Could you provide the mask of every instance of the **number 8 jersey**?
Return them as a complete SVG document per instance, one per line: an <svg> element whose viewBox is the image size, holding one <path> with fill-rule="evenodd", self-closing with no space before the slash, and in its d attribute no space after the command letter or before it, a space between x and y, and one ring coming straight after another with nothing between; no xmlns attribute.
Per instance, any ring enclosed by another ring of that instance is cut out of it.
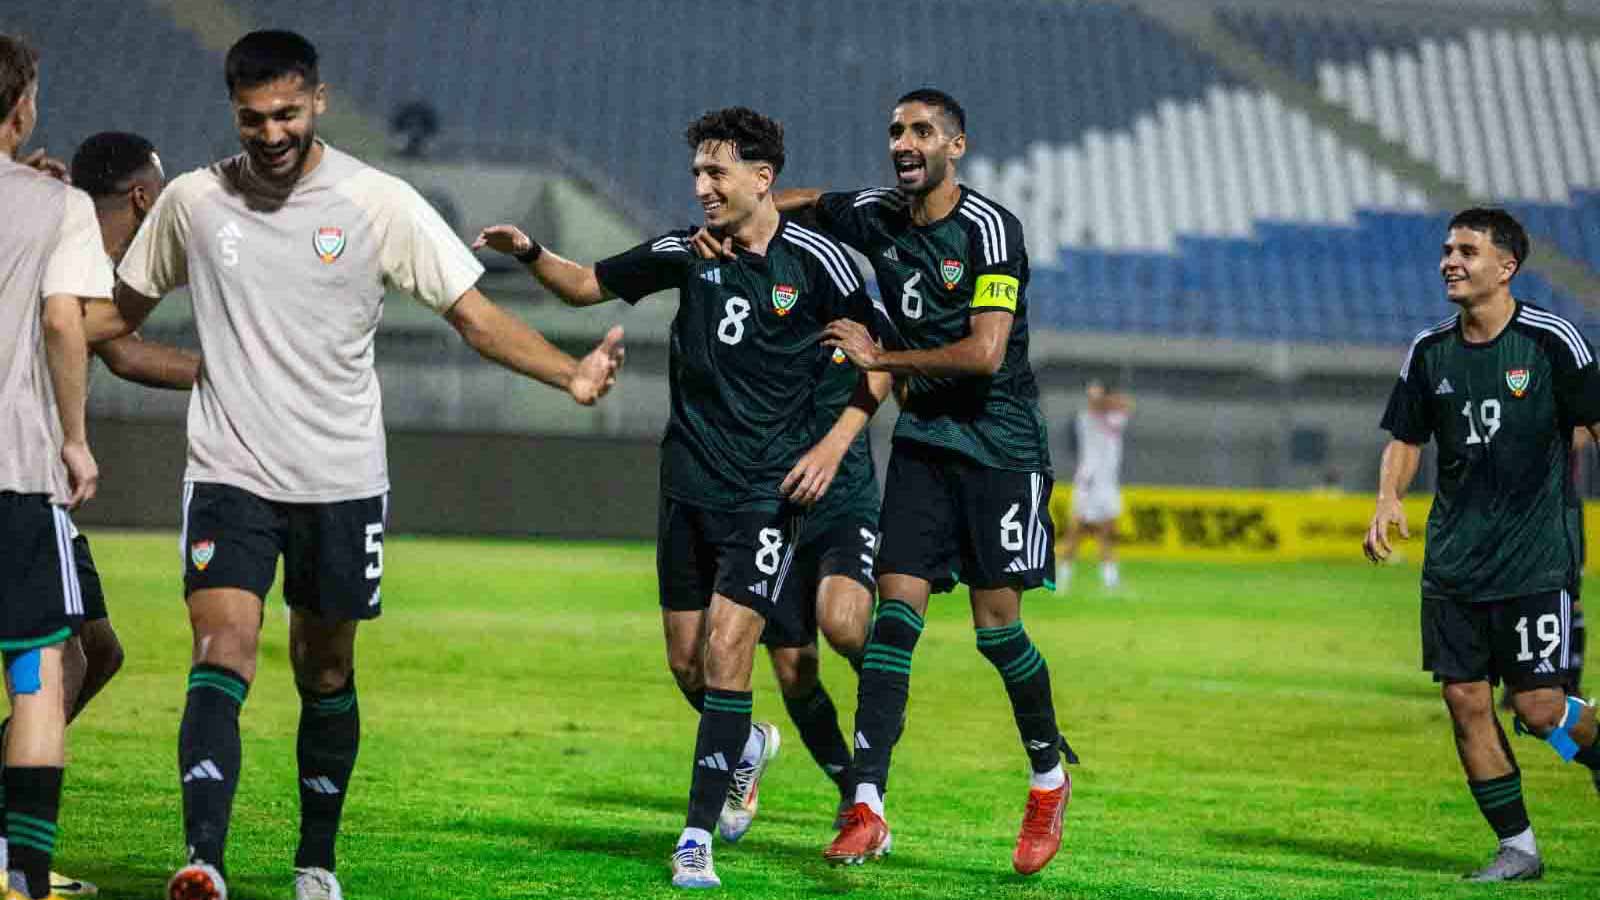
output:
<svg viewBox="0 0 1600 900"><path fill-rule="evenodd" d="M690 230L671 232L596 264L596 276L606 289L632 304L650 293L677 287L680 305L671 325L669 363L671 416L662 440L661 489L665 496L706 509L721 510L778 507L780 483L796 461L822 436L813 414L814 397L833 352L819 344L824 325L837 318L855 319L877 333L872 303L852 262L839 244L784 217L764 256L740 250L735 260L701 260L689 247Z"/></svg>
<svg viewBox="0 0 1600 900"><path fill-rule="evenodd" d="M1429 515L1422 585L1423 596L1480 602L1572 587L1583 562L1582 509L1572 482L1568 456L1574 428L1600 422L1600 374L1591 345L1571 322L1535 306L1519 302L1505 329L1492 341L1474 345L1462 337L1459 314L1417 335L1408 351L1381 425L1397 439L1418 446L1434 438L1438 445L1437 492Z"/></svg>

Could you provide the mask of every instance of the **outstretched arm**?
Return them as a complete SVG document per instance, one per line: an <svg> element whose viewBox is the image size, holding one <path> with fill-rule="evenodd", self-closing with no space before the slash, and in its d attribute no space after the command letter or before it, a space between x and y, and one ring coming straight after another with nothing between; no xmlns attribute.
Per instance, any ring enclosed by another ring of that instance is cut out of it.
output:
<svg viewBox="0 0 1600 900"><path fill-rule="evenodd" d="M593 350L581 360L575 359L553 345L539 332L491 301L473 287L460 297L444 315L468 344L482 356L512 370L567 392L581 405L591 405L613 386L624 357L622 326L614 326Z"/></svg>
<svg viewBox="0 0 1600 900"><path fill-rule="evenodd" d="M919 375L930 377L992 376L998 371L1003 361L1014 318L1014 314L1004 311L993 311L971 316L971 333L960 340L935 349L890 351L882 349L860 322L844 319L830 323L824 333L823 345L840 349L860 368L869 372L885 372L897 375Z"/></svg>
<svg viewBox="0 0 1600 900"><path fill-rule="evenodd" d="M584 266L560 256L552 251L541 247L531 262L526 263L528 270L540 283L570 306L587 307L615 297L598 280L593 266ZM514 225L496 225L482 230L471 246L474 251L486 246L507 255L516 256L529 253L536 245L528 235Z"/></svg>
<svg viewBox="0 0 1600 900"><path fill-rule="evenodd" d="M1364 550L1368 558L1375 563L1385 561L1392 553L1389 532L1392 527L1398 527L1401 537L1408 540L1410 535L1402 503L1404 496L1414 479L1419 467L1422 446L1395 439L1390 441L1383 451L1375 511L1364 542Z"/></svg>
<svg viewBox="0 0 1600 900"><path fill-rule="evenodd" d="M198 379L201 359L197 353L144 340L136 331L125 336L90 346L92 352L100 358L114 374L123 379L149 387L188 391Z"/></svg>

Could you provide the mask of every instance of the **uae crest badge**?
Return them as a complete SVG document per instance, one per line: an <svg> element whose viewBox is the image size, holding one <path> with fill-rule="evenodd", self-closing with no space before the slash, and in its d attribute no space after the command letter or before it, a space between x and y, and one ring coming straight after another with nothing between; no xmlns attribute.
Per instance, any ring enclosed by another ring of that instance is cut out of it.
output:
<svg viewBox="0 0 1600 900"><path fill-rule="evenodd" d="M780 316L786 316L791 310L797 301L799 292L796 287L786 284L778 284L772 288L772 302L775 312Z"/></svg>
<svg viewBox="0 0 1600 900"><path fill-rule="evenodd" d="M1522 368L1506 370L1505 376L1506 382L1514 397L1521 398L1526 392L1531 379L1529 370Z"/></svg>
<svg viewBox="0 0 1600 900"><path fill-rule="evenodd" d="M314 237L314 248L322 261L327 264L331 264L341 256L346 246L346 237L342 228L334 227L323 227L316 230Z"/></svg>
<svg viewBox="0 0 1600 900"><path fill-rule="evenodd" d="M941 273L947 290L953 289L961 279L964 272L964 267L961 261L957 259L943 259L941 265Z"/></svg>
<svg viewBox="0 0 1600 900"><path fill-rule="evenodd" d="M190 550L191 561L197 571L204 572L214 557L215 549L215 543L211 539L192 542Z"/></svg>

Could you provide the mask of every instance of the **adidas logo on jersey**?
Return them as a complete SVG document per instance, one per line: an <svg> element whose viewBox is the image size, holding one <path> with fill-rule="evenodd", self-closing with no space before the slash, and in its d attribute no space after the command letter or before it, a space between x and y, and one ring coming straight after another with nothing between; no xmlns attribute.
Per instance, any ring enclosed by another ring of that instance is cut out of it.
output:
<svg viewBox="0 0 1600 900"><path fill-rule="evenodd" d="M768 581L764 579L749 586L748 590L753 594L763 599L769 599L769 592Z"/></svg>
<svg viewBox="0 0 1600 900"><path fill-rule="evenodd" d="M186 784L196 781L214 780L219 782L225 779L213 760L208 758L190 769L183 777L182 782Z"/></svg>
<svg viewBox="0 0 1600 900"><path fill-rule="evenodd" d="M882 253L883 258L893 261L899 262L898 254L896 247L891 246Z"/></svg>
<svg viewBox="0 0 1600 900"><path fill-rule="evenodd" d="M302 778L301 783L314 793L331 796L340 794L339 788L325 776L317 776L313 778Z"/></svg>
<svg viewBox="0 0 1600 900"><path fill-rule="evenodd" d="M729 770L725 756L720 752L701 758L697 764L698 766L716 770L725 771Z"/></svg>
<svg viewBox="0 0 1600 900"><path fill-rule="evenodd" d="M858 731L855 735L855 750L871 749L871 746L862 732Z"/></svg>
<svg viewBox="0 0 1600 900"><path fill-rule="evenodd" d="M1440 381L1435 392L1437 396L1449 395L1454 393L1453 389L1447 377Z"/></svg>
<svg viewBox="0 0 1600 900"><path fill-rule="evenodd" d="M712 284L720 285L723 283L722 278L722 273L720 268L716 268L705 271L700 274L700 279Z"/></svg>
<svg viewBox="0 0 1600 900"><path fill-rule="evenodd" d="M1539 675L1551 675L1556 674L1556 670L1549 657L1543 657L1534 668L1534 674Z"/></svg>

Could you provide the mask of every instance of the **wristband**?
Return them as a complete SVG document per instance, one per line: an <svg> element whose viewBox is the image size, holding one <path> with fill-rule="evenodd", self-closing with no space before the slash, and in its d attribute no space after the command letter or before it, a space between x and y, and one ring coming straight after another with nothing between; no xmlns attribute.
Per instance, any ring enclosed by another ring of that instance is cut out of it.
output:
<svg viewBox="0 0 1600 900"><path fill-rule="evenodd" d="M513 258L526 265L534 263L543 252L543 248L535 239L529 238L531 246L525 251L513 254Z"/></svg>

